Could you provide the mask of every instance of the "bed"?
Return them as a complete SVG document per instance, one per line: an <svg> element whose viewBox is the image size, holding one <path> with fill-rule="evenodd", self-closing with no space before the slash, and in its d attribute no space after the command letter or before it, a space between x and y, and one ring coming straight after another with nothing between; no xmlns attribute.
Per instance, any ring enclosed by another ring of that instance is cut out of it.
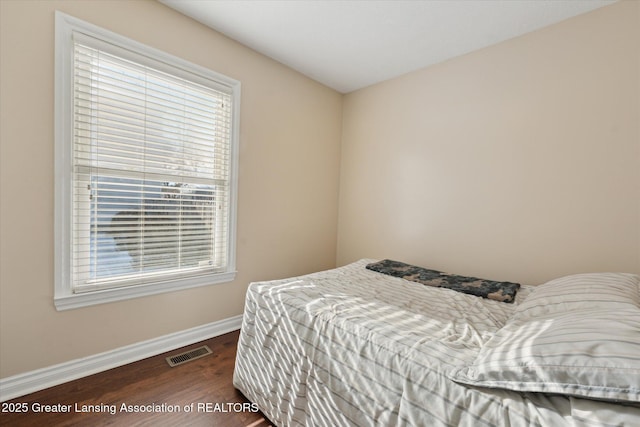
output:
<svg viewBox="0 0 640 427"><path fill-rule="evenodd" d="M377 261L364 259L339 268L284 280L252 283L248 288L234 374L234 385L277 426L640 426L640 303L638 275L617 273L570 275L539 286L520 286L511 304L447 289L429 286L365 268Z"/></svg>

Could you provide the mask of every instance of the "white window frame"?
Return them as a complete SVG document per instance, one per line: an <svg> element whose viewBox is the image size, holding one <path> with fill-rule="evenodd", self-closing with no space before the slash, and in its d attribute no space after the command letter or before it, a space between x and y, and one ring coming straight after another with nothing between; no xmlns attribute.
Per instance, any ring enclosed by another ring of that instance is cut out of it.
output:
<svg viewBox="0 0 640 427"><path fill-rule="evenodd" d="M236 278L236 224L240 97L240 82L208 69L163 52L60 12L56 10L55 21L55 196L54 236L55 240L54 275L54 304L57 310L64 310L197 287L229 282ZM99 290L75 294L72 287L72 237L73 197L72 181L73 125L73 43L72 36L75 31L163 63L183 71L188 75L209 79L232 90L232 111L230 176L228 248L228 265L226 270L202 276L164 280L149 284Z"/></svg>

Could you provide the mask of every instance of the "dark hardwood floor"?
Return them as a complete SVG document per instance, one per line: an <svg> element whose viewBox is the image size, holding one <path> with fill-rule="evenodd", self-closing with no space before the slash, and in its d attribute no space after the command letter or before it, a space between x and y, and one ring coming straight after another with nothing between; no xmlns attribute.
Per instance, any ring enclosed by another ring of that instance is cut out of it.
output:
<svg viewBox="0 0 640 427"><path fill-rule="evenodd" d="M197 344L63 384L2 403L3 410L0 414L0 426L186 426L263 427L273 425L232 386L232 378L239 330ZM195 348L205 343L214 353L172 368L167 364L165 357ZM26 407L27 413L4 412ZM84 409L96 409L101 412L82 412ZM66 409L70 412L44 412ZM155 412L130 412L136 410L150 410Z"/></svg>

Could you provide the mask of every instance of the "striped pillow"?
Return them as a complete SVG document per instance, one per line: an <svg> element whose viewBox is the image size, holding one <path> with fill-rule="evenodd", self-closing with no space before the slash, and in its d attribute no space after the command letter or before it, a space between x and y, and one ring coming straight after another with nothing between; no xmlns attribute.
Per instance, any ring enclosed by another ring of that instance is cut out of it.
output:
<svg viewBox="0 0 640 427"><path fill-rule="evenodd" d="M572 297L569 291L561 297L567 300L561 304L541 305L543 292L534 297L535 290L521 306L524 310L518 310L505 326L496 333L481 349L473 363L453 373L452 380L474 386L501 388L524 392L557 393L593 399L640 402L640 307L626 300L621 294L602 303L581 291ZM635 275L636 284L635 293L631 292L628 298L637 300L638 279Z"/></svg>
<svg viewBox="0 0 640 427"><path fill-rule="evenodd" d="M517 314L532 318L549 313L560 313L569 310L585 309L598 307L602 308L606 306L614 309L628 307L640 307L639 277L637 275L622 273L587 273L567 276L552 280L544 284L535 287L531 294L516 309Z"/></svg>

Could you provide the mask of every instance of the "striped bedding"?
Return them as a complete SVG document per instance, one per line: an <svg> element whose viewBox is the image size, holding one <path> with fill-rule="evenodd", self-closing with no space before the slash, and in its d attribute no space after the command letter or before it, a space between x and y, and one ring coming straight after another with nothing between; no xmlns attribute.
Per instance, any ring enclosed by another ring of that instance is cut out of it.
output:
<svg viewBox="0 0 640 427"><path fill-rule="evenodd" d="M361 260L343 267L290 279L252 283L248 289L234 375L234 385L278 426L624 426L640 425L640 409L634 402L622 404L563 395L516 391L467 385L452 380L456 373L473 364L481 349L506 323L534 288L525 285L518 291L514 305L463 294L447 289L430 287L368 270L364 267L375 260Z"/></svg>

